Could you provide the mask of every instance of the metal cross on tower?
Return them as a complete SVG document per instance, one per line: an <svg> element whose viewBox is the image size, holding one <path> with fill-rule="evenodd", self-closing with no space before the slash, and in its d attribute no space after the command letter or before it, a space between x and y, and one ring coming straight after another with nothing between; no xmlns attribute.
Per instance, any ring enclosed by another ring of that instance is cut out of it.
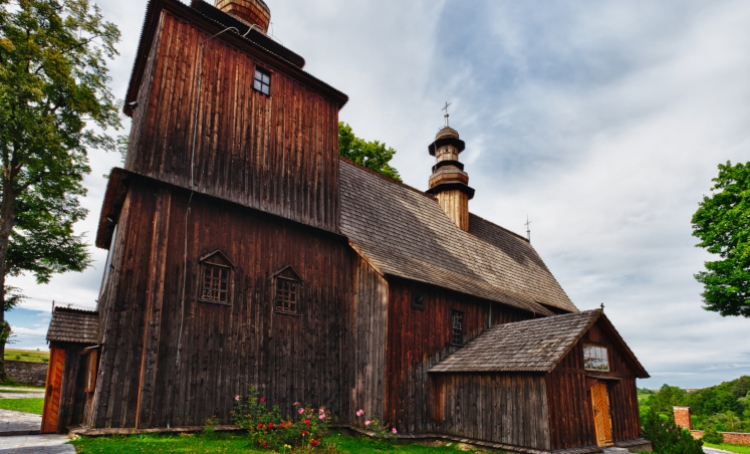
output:
<svg viewBox="0 0 750 454"><path fill-rule="evenodd" d="M449 125L449 116L448 109L451 104L452 103L447 102L446 103L445 107L440 110L445 110L445 116L444 114L445 120L445 126L448 127Z"/></svg>
<svg viewBox="0 0 750 454"><path fill-rule="evenodd" d="M527 221L525 224L527 228L527 236L530 243L530 232L531 234L530 228L531 220L530 222L529 218L527 214Z"/></svg>

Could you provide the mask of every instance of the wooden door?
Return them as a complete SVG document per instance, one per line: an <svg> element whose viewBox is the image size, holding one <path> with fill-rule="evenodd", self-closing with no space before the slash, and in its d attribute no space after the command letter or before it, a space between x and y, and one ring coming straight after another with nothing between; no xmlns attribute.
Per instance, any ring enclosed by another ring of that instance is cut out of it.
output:
<svg viewBox="0 0 750 454"><path fill-rule="evenodd" d="M46 381L46 391L42 418L41 433L56 433L58 429L58 421L59 411L65 355L65 350L60 348L51 348Z"/></svg>
<svg viewBox="0 0 750 454"><path fill-rule="evenodd" d="M606 384L598 381L591 389L591 394L594 420L597 439L597 443L600 447L613 445L612 428L612 424L610 410L610 403Z"/></svg>

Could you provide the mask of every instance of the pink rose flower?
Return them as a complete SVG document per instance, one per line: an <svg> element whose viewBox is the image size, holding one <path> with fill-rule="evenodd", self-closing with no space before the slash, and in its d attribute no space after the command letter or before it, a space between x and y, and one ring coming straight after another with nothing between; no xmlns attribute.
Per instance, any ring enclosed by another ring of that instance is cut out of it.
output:
<svg viewBox="0 0 750 454"><path fill-rule="evenodd" d="M392 432L393 434L397 434L397 430L394 426L394 428L392 428Z"/></svg>
<svg viewBox="0 0 750 454"><path fill-rule="evenodd" d="M320 408L319 410L319 414L323 414L325 413L325 409L324 408Z"/></svg>
<svg viewBox="0 0 750 454"><path fill-rule="evenodd" d="M239 401L241 397L240 395L235 395L235 401Z"/></svg>
<svg viewBox="0 0 750 454"><path fill-rule="evenodd" d="M370 420L366 420L365 423L366 426L368 426L372 423L371 422Z"/></svg>
<svg viewBox="0 0 750 454"><path fill-rule="evenodd" d="M364 413L365 412L361 409L360 409L356 412L356 416L359 417L361 417Z"/></svg>
<svg viewBox="0 0 750 454"><path fill-rule="evenodd" d="M303 414L305 410L304 408L300 408L298 411L298 414Z"/></svg>
<svg viewBox="0 0 750 454"><path fill-rule="evenodd" d="M296 407L302 405L298 402L294 402L293 406L294 406Z"/></svg>
<svg viewBox="0 0 750 454"><path fill-rule="evenodd" d="M322 420L326 418L326 415L324 414L320 414L319 419Z"/></svg>

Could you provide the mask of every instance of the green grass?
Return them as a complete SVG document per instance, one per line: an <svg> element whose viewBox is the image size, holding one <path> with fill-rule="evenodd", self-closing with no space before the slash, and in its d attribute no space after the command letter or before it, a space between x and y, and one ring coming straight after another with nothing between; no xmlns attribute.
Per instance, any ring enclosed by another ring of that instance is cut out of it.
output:
<svg viewBox="0 0 750 454"><path fill-rule="evenodd" d="M260 451L249 448L246 438L241 434L218 434L210 438L205 438L199 435L150 435L99 437L83 437L70 442L75 446L78 453L115 453L229 453L235 452L252 453L266 453L270 451ZM339 434L334 434L325 441L336 446L335 451L320 450L314 452L329 452L367 454L419 454L438 453L453 454L463 452L472 452L459 450L455 443L441 443L429 446L417 443L401 444L392 444L382 443L366 438L354 438Z"/></svg>
<svg viewBox="0 0 750 454"><path fill-rule="evenodd" d="M714 444L704 442L704 445L709 447L740 454L750 454L750 446L746 446L727 444L716 445Z"/></svg>
<svg viewBox="0 0 750 454"><path fill-rule="evenodd" d="M0 409L12 410L21 412L32 413L41 415L43 411L44 398L22 398L20 399L0 399Z"/></svg>
<svg viewBox="0 0 750 454"><path fill-rule="evenodd" d="M49 363L49 351L33 350L11 349L6 349L4 357L5 360L38 363Z"/></svg>

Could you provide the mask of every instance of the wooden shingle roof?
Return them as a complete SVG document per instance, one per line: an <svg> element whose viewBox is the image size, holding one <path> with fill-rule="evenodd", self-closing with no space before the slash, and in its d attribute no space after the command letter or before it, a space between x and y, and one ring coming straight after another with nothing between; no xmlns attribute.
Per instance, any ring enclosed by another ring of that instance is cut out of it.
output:
<svg viewBox="0 0 750 454"><path fill-rule="evenodd" d="M553 316L499 325L487 330L465 346L432 368L429 372L550 372L580 338L596 321L603 314L600 309L576 313Z"/></svg>
<svg viewBox="0 0 750 454"><path fill-rule="evenodd" d="M543 304L569 312L578 311L529 242L524 238L471 214L469 233L459 229L443 212L436 199L426 194L388 179L342 159L340 163L341 191L341 232L349 238L351 245L382 273L434 285L523 309L538 314L553 315Z"/></svg>
<svg viewBox="0 0 750 454"><path fill-rule="evenodd" d="M648 373L632 352L601 309L596 309L577 313L558 315L505 324L497 325L485 331L472 341L432 368L428 372L435 373L510 372L551 372L594 324L604 331L612 344L619 352L638 378L649 378Z"/></svg>
<svg viewBox="0 0 750 454"><path fill-rule="evenodd" d="M54 342L75 343L86 344L97 344L99 341L98 328L99 330L99 318L97 312L61 307L55 307L47 334L47 342Z"/></svg>

